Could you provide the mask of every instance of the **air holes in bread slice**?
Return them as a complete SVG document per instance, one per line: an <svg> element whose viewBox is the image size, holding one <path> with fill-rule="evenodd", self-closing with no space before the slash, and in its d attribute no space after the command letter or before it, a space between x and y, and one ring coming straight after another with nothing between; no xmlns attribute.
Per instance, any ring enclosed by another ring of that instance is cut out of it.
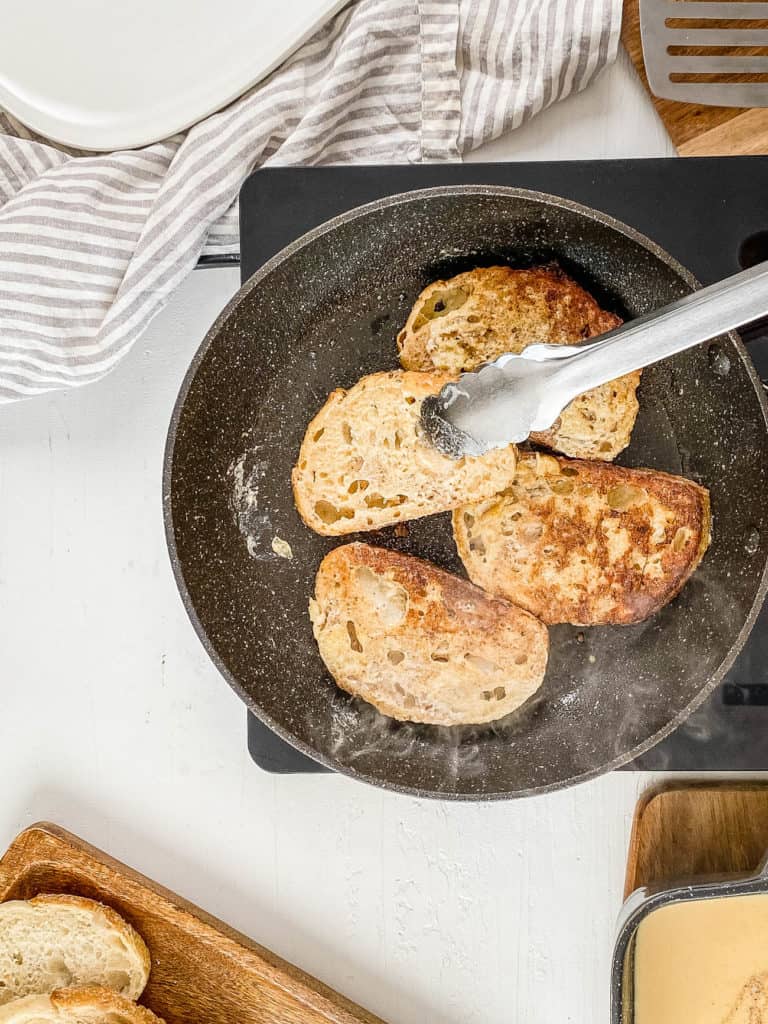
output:
<svg viewBox="0 0 768 1024"><path fill-rule="evenodd" d="M409 600L407 592L404 587L377 574L365 566L359 566L354 571L355 579L361 595L366 601L385 627L393 628L402 624L407 614Z"/></svg>
<svg viewBox="0 0 768 1024"><path fill-rule="evenodd" d="M66 988L71 984L73 976L62 957L57 955L52 955L48 960L46 966L51 982L55 982L57 988ZM127 972L111 972L106 981L108 987L122 993L128 987L130 980ZM113 984L111 979L114 974L120 974L120 984Z"/></svg>
<svg viewBox="0 0 768 1024"><path fill-rule="evenodd" d="M483 699L487 701L496 700L503 700L506 696L506 689L502 686L496 686L493 690L487 691L483 691Z"/></svg>
<svg viewBox="0 0 768 1024"><path fill-rule="evenodd" d="M348 620L346 624L347 631L349 638L350 646L353 651L357 653L362 653L363 649L357 633L355 624L353 620Z"/></svg>
<svg viewBox="0 0 768 1024"><path fill-rule="evenodd" d="M469 290L459 287L438 289L422 304L413 322L413 329L418 330L430 321L447 315L463 306L469 297Z"/></svg>
<svg viewBox="0 0 768 1024"><path fill-rule="evenodd" d="M609 507L615 511L623 511L646 500L648 496L644 489L628 484L619 484L609 490L606 496L606 500Z"/></svg>
<svg viewBox="0 0 768 1024"><path fill-rule="evenodd" d="M671 544L672 551L677 554L681 553L684 549L692 533L687 527L680 527L676 532Z"/></svg>
<svg viewBox="0 0 768 1024"><path fill-rule="evenodd" d="M471 652L466 652L464 658L467 665L474 670L484 675L489 676L501 671L498 665L486 658Z"/></svg>
<svg viewBox="0 0 768 1024"><path fill-rule="evenodd" d="M324 500L320 500L315 503L314 510L318 518L324 523L329 525L334 523L341 519L353 519L355 513L351 508L345 507L339 508Z"/></svg>
<svg viewBox="0 0 768 1024"><path fill-rule="evenodd" d="M471 536L469 542L469 551L482 557L485 556L486 552L485 544L481 537Z"/></svg>
<svg viewBox="0 0 768 1024"><path fill-rule="evenodd" d="M106 977L107 986L114 991L125 994L128 990L130 983L130 979L126 971L113 970L109 972Z"/></svg>
<svg viewBox="0 0 768 1024"><path fill-rule="evenodd" d="M407 495L399 494L389 498L384 498L384 496L376 492L366 495L364 500L367 508L392 508L404 504L407 500Z"/></svg>
<svg viewBox="0 0 768 1024"><path fill-rule="evenodd" d="M526 544L533 544L540 540L544 532L544 527L543 523L537 520L533 520L522 524L516 531L521 541Z"/></svg>
<svg viewBox="0 0 768 1024"><path fill-rule="evenodd" d="M398 665L403 661L405 657L404 652L397 650L389 650L387 653L387 658L390 663L394 665Z"/></svg>
<svg viewBox="0 0 768 1024"><path fill-rule="evenodd" d="M403 698L403 703L404 707L413 709L417 705L417 701L414 695L405 690L399 683L395 683L394 686L395 691Z"/></svg>
<svg viewBox="0 0 768 1024"><path fill-rule="evenodd" d="M569 479L556 479L550 482L551 491L560 496L565 496L573 493L574 487L573 481Z"/></svg>

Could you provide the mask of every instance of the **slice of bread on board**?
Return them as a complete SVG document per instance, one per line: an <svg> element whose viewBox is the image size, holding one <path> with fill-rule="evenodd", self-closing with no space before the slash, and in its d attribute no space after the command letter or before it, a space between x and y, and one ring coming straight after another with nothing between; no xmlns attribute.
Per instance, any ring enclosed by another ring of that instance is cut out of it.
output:
<svg viewBox="0 0 768 1024"><path fill-rule="evenodd" d="M507 352L519 353L530 344L539 343L578 345L620 325L620 317L601 308L592 296L555 265L521 269L498 266L476 269L430 285L419 296L398 339L401 363L406 369L458 375ZM638 410L636 392L640 377L639 370L587 392L570 403L550 429L530 435L533 441L573 457L610 461L628 445Z"/></svg>
<svg viewBox="0 0 768 1024"><path fill-rule="evenodd" d="M0 1024L163 1024L162 1020L149 1010L110 990L97 987L90 987L81 989L63 989L44 995L33 995L17 999L0 1007Z"/></svg>
<svg viewBox="0 0 768 1024"><path fill-rule="evenodd" d="M516 481L496 497L455 510L453 517L454 538L470 579L485 590L519 604L545 622L584 625L633 623L647 618L676 596L699 564L710 541L709 492L692 481L658 471L625 468L603 463L569 460L539 453L520 456Z"/></svg>
<svg viewBox="0 0 768 1024"><path fill-rule="evenodd" d="M112 990L129 999L138 999L146 985L150 970L150 957L146 945L134 929L110 908L88 899L66 895L41 895L26 901L15 900L0 904L0 1004L31 994L46 994L58 989L96 985Z"/></svg>
<svg viewBox="0 0 768 1024"><path fill-rule="evenodd" d="M325 557L317 573L314 598L310 602L310 618L324 664L341 688L373 704L381 713L400 720L449 726L490 722L509 714L535 693L544 678L548 653L548 629L530 614L504 600L491 597L467 581L450 574L421 559L361 543L353 543L336 548Z"/></svg>
<svg viewBox="0 0 768 1024"><path fill-rule="evenodd" d="M469 501L489 496L507 486L514 479L516 451L514 446L495 450L477 458L450 459L436 450L423 435L419 417L423 398L436 393L453 378L448 374L396 371L369 374L348 390L336 389L308 426L292 476L295 504L305 523L319 534L336 535L372 530L454 508Z"/></svg>

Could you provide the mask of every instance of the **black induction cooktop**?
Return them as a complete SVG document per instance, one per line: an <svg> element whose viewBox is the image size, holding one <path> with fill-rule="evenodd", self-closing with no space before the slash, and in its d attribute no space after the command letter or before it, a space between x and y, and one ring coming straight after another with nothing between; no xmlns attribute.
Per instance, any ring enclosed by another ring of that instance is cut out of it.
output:
<svg viewBox="0 0 768 1024"><path fill-rule="evenodd" d="M263 169L248 178L240 193L241 277L244 282L270 257L302 234L334 216L381 197L419 188L456 184L490 184L529 188L570 198L613 215L651 237L707 284L768 257L768 156L539 163L421 165ZM710 700L679 729L627 768L638 770L768 770L768 608L766 604L740 657ZM304 756L249 714L248 743L252 759L264 770L280 773L321 772L328 770ZM759 324L743 334L760 375L768 380L768 326Z"/></svg>

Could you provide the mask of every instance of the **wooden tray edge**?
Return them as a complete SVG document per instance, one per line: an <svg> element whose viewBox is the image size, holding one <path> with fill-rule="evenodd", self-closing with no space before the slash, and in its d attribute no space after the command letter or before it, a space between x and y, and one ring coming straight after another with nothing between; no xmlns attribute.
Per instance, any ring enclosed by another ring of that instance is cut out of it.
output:
<svg viewBox="0 0 768 1024"><path fill-rule="evenodd" d="M89 864L96 865L133 886L147 890L167 913L192 923L199 937L217 946L242 964L245 957L248 970L257 975L267 984L326 1017L333 1024L387 1024L382 1020L307 973L193 904L56 824L43 821L29 826L15 837L0 860L0 903L18 878L34 864L55 864L65 860L71 862L71 853L75 854L83 870L87 871ZM62 858L62 851L67 851L70 857Z"/></svg>
<svg viewBox="0 0 768 1024"><path fill-rule="evenodd" d="M652 783L640 795L636 803L628 845L623 898L625 902L636 889L636 876L639 852L638 848L643 816L654 801L668 793L683 790L693 790L702 791L726 789L740 791L760 789L768 789L768 781L754 780L727 779L714 781L706 780L673 780L667 779Z"/></svg>

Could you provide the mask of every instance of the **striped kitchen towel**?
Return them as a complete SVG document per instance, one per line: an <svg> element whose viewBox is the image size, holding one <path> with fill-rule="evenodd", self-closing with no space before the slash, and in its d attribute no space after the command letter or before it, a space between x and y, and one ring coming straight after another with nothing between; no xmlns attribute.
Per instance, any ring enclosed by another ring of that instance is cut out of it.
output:
<svg viewBox="0 0 768 1024"><path fill-rule="evenodd" d="M199 254L237 251L237 193L251 169L264 165L409 162L459 159L461 154L515 127L555 101L585 87L617 53L621 0L359 0L349 5L269 77L233 104L182 134L139 150L96 155L66 151L38 138L0 111L0 402L97 381L122 358L197 261Z"/></svg>

